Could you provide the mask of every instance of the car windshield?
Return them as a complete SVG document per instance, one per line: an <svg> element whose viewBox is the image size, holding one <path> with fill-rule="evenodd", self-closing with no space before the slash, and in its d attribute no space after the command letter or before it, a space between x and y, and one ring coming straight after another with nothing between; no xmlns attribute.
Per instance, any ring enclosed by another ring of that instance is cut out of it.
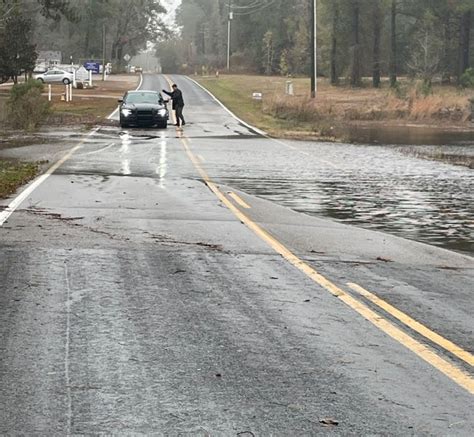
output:
<svg viewBox="0 0 474 437"><path fill-rule="evenodd" d="M131 93L126 96L125 101L127 103L160 103L162 99L161 95L157 93L151 93L147 92L149 93Z"/></svg>

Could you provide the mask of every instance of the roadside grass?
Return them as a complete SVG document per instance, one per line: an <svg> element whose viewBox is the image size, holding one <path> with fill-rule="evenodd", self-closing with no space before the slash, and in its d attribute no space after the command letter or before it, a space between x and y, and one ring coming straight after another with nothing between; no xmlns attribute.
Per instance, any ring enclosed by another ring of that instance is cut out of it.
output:
<svg viewBox="0 0 474 437"><path fill-rule="evenodd" d="M0 123L4 126L7 119L7 105L6 107L7 100L7 96L0 94Z"/></svg>
<svg viewBox="0 0 474 437"><path fill-rule="evenodd" d="M62 114L75 115L81 117L91 117L100 118L108 116L118 105L117 98L97 98L92 97L88 98L77 98L72 101L74 102L54 101L52 108L54 114Z"/></svg>
<svg viewBox="0 0 474 437"><path fill-rule="evenodd" d="M139 81L140 76L136 75L115 75L104 81L96 78L94 84L94 88L75 89L73 92L73 102L67 102L60 100L60 94L64 93L65 89L62 85L52 85L53 96L52 107L53 115L50 120L51 123L85 123L89 123L99 120L103 120L113 111L117 108L118 104L117 100L128 90L135 89Z"/></svg>
<svg viewBox="0 0 474 437"><path fill-rule="evenodd" d="M81 117L89 116L90 117L103 118L109 115L112 111L116 109L118 105L118 99L122 97L124 93L130 89L134 89L138 81L138 77L134 76L128 80L120 81L113 81L97 82L94 88L90 89L74 90L72 102L61 101L57 95L53 100L53 111L57 114L63 113L64 114L75 115ZM53 91L61 92L63 88L59 87Z"/></svg>
<svg viewBox="0 0 474 437"><path fill-rule="evenodd" d="M0 160L0 198L5 198L12 194L22 185L30 181L39 173L40 169L39 163L28 163L5 160Z"/></svg>
<svg viewBox="0 0 474 437"><path fill-rule="evenodd" d="M306 78L293 78L243 75L222 75L218 77L200 77L196 79L242 119L276 136L294 137L315 135L325 139L344 138L346 129L351 126L374 123L392 125L419 124L450 127L455 126L473 129L469 119L472 115L469 100L474 97L474 90L461 90L453 86L434 86L432 95L424 96L419 92L419 83L401 78L398 91L391 90L386 81L380 89L371 88L368 81L365 87L355 89L342 85L337 87L331 86L328 80L319 79L317 100L309 97L310 80ZM292 80L294 88L294 96L285 95L285 84L287 80ZM251 96L255 91L263 94L263 101L254 101Z"/></svg>
<svg viewBox="0 0 474 437"><path fill-rule="evenodd" d="M278 90L278 81L284 87L284 79L272 81L267 77L258 77L259 81L255 82L253 76L233 76L222 76L218 78L199 77L195 79L219 99L233 112L240 118L253 125L270 133L277 133L281 131L297 129L299 124L297 120L291 120L279 119L270 114L266 113L263 108L264 102L252 99L253 92L261 92L265 95L272 95Z"/></svg>

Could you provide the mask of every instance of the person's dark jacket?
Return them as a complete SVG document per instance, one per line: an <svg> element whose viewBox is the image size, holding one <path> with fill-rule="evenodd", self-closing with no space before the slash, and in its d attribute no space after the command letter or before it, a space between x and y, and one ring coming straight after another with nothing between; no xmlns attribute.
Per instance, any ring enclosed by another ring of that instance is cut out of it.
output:
<svg viewBox="0 0 474 437"><path fill-rule="evenodd" d="M177 89L175 89L175 90L171 92L164 90L162 91L166 94L171 97L172 101L172 109L174 110L179 107L184 107L184 101L181 90Z"/></svg>

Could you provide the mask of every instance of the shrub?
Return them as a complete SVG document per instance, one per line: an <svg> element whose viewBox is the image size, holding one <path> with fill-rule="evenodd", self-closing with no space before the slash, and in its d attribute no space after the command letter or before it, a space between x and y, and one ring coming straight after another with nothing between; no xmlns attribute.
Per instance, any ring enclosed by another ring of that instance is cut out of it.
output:
<svg viewBox="0 0 474 437"><path fill-rule="evenodd" d="M466 88L474 88L474 68L468 68L461 77L460 79L460 83L461 87Z"/></svg>
<svg viewBox="0 0 474 437"><path fill-rule="evenodd" d="M8 120L12 127L27 130L32 130L38 127L50 112L50 104L41 94L43 90L43 84L35 80L30 80L24 83L14 85L11 90L9 99L7 103L8 107Z"/></svg>

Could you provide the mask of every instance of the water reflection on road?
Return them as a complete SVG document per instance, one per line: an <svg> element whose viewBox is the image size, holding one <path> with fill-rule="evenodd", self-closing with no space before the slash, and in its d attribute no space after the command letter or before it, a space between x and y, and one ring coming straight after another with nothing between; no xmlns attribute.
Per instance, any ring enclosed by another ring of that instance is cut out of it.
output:
<svg viewBox="0 0 474 437"><path fill-rule="evenodd" d="M262 172L264 165L231 165L234 175L219 179L224 183L235 186L243 191L263 197L304 213L333 218L346 223L358 225L367 228L385 231L407 238L474 255L474 171L469 168L408 156L399 148L384 146L362 146L338 144L322 144L315 143L298 146L311 155L296 159L294 152L283 168L276 163ZM324 161L330 161L334 166L325 165ZM267 156L266 159L275 161L274 157Z"/></svg>

